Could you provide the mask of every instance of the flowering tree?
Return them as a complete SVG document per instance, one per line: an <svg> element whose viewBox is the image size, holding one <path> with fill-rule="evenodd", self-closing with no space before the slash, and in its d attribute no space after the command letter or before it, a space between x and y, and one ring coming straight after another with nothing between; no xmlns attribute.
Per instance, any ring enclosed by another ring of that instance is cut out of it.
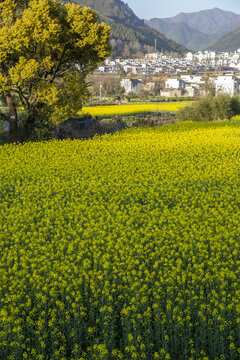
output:
<svg viewBox="0 0 240 360"><path fill-rule="evenodd" d="M94 70L110 53L110 28L104 23L98 24L98 16L96 12L86 7L82 8L74 4L63 4L53 0L33 0L27 3L13 0L5 0L0 5L0 95L5 98L9 110L8 114L0 113L0 117L10 122L10 135L15 138L20 127L25 136L29 136L31 132L37 123L43 126L50 126L59 124L71 116L75 115L88 95L86 80L86 76ZM18 104L24 109L20 120L16 108Z"/></svg>

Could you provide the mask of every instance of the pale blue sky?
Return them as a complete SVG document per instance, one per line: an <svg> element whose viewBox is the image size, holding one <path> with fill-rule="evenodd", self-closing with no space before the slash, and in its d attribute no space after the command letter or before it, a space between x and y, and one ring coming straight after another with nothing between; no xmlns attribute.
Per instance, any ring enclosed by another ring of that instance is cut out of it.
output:
<svg viewBox="0 0 240 360"><path fill-rule="evenodd" d="M240 0L178 0L122 0L128 3L138 17L147 19L155 17L169 17L177 15L180 12L192 12L201 10L210 9L217 7L224 10L228 10L240 14Z"/></svg>

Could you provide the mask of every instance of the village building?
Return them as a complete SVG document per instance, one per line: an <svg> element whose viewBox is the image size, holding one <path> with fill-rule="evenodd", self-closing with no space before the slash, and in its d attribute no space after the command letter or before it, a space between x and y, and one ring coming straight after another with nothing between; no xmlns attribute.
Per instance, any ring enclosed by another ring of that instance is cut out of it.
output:
<svg viewBox="0 0 240 360"><path fill-rule="evenodd" d="M165 88L168 89L184 89L185 87L185 83L182 79L178 79L168 78L170 79L166 80L165 84Z"/></svg>
<svg viewBox="0 0 240 360"><path fill-rule="evenodd" d="M139 94L143 89L144 85L142 80L134 79L123 78L121 82L121 86L124 88L125 92L126 95L131 94Z"/></svg>
<svg viewBox="0 0 240 360"><path fill-rule="evenodd" d="M234 76L228 75L226 76L218 76L217 80L216 81L216 93L223 93L232 96L235 94L233 93L239 92L240 88L240 79L236 79Z"/></svg>
<svg viewBox="0 0 240 360"><path fill-rule="evenodd" d="M166 90L161 90L160 95L164 97L170 98L175 97L182 97L182 91L179 89L164 89Z"/></svg>
<svg viewBox="0 0 240 360"><path fill-rule="evenodd" d="M185 82L191 84L201 84L202 82L202 76L185 75L181 75L181 79Z"/></svg>

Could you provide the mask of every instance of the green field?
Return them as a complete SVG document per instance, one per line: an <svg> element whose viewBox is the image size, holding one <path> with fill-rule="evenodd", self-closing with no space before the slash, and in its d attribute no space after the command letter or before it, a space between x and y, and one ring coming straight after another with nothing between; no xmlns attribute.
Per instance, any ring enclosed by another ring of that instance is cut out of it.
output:
<svg viewBox="0 0 240 360"><path fill-rule="evenodd" d="M240 244L239 240L240 192L240 122L186 123L153 128L136 128L83 141L71 140L5 145L0 148L0 359L65 360L167 359L178 360L236 360L240 358Z"/></svg>

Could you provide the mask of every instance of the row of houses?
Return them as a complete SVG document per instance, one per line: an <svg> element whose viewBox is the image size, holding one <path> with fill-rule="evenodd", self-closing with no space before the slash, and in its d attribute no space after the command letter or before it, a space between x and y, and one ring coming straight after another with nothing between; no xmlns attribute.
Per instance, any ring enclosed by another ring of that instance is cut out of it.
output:
<svg viewBox="0 0 240 360"><path fill-rule="evenodd" d="M190 62L196 62L200 64L205 65L203 64L213 67L225 67L234 68L240 70L240 49L237 50L233 52L221 52L217 53L213 51L199 51L195 53L189 52L186 55L186 60Z"/></svg>
<svg viewBox="0 0 240 360"><path fill-rule="evenodd" d="M215 91L217 93L221 92L232 96L236 93L240 93L240 78L232 75L224 75L222 76L205 78L201 76L181 75L180 77L172 78L168 78L165 82L165 88L161 90L160 95L167 97L180 97L184 96L193 97L199 95L205 95L209 87L212 87ZM146 89L147 84L144 84L143 80L139 79L124 78L121 82L121 86L125 89L125 94L138 94L142 91ZM152 86L155 85L151 82Z"/></svg>
<svg viewBox="0 0 240 360"><path fill-rule="evenodd" d="M127 74L139 75L142 76L157 75L161 73L170 74L178 74L178 73L191 71L193 73L223 68L223 70L229 69L234 69L240 71L240 49L233 52L226 52L218 53L211 51L199 51L195 53L189 52L186 55L178 57L159 53L146 54L145 59L107 59L97 70L97 72L104 73L116 73L122 70Z"/></svg>
<svg viewBox="0 0 240 360"><path fill-rule="evenodd" d="M165 55L162 55L161 58L155 59L118 59L112 60L108 59L95 71L104 74L110 73L112 74L117 73L120 71L124 71L125 74L130 74L141 76L157 76L162 73L167 74L176 74L185 71L191 71L195 72L204 70L206 66L199 64L195 63L191 63L184 58L178 58Z"/></svg>
<svg viewBox="0 0 240 360"><path fill-rule="evenodd" d="M169 90L170 89L175 89L173 90L180 89L178 90L184 89L188 96L201 95L205 93L207 85L212 86L213 90L215 87L215 92L217 93L221 92L232 96L236 93L240 93L240 78L232 75L224 75L216 77L209 77L208 79L198 76L183 75L179 78L173 78L168 79L165 83L165 88Z"/></svg>

